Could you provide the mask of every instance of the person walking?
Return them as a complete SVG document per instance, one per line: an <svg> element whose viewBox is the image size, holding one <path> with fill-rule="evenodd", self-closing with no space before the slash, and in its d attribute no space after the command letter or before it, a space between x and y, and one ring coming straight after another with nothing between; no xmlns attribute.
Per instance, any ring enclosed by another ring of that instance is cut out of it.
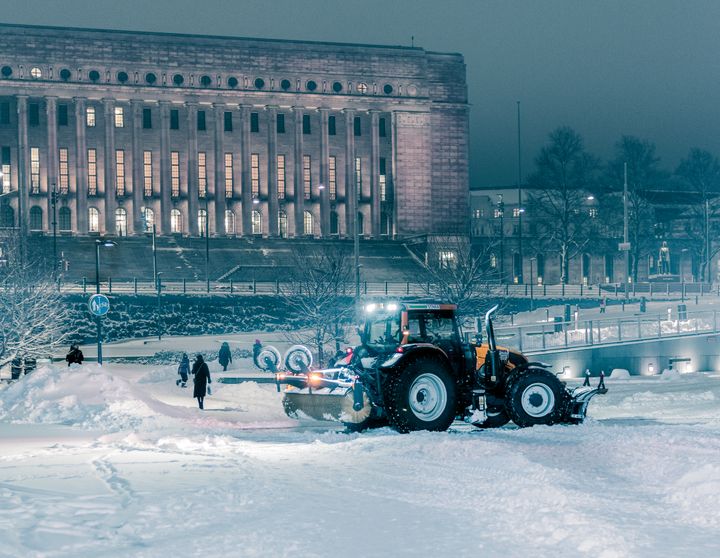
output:
<svg viewBox="0 0 720 558"><path fill-rule="evenodd" d="M204 409L204 397L206 396L206 392L211 381L209 369L203 358L202 354L197 354L192 370L194 377L194 393L193 397L198 399L198 403L200 410Z"/></svg>
<svg viewBox="0 0 720 558"><path fill-rule="evenodd" d="M227 367L232 361L232 357L231 352L229 346L227 342L223 342L219 351L219 364L223 367L223 371L227 371Z"/></svg>
<svg viewBox="0 0 720 558"><path fill-rule="evenodd" d="M600 313L606 313L607 299L606 297L603 297L600 302Z"/></svg>
<svg viewBox="0 0 720 558"><path fill-rule="evenodd" d="M190 370L189 358L187 353L183 353L180 363L178 367L178 373L181 377L176 381L176 385L185 388L187 387L186 382L187 384L188 377Z"/></svg>
<svg viewBox="0 0 720 558"><path fill-rule="evenodd" d="M253 357L253 361L256 367L263 369L258 360L258 358L262 350L263 346L260 340L256 339L252 347Z"/></svg>
<svg viewBox="0 0 720 558"><path fill-rule="evenodd" d="M72 364L82 364L83 360L84 360L84 356L82 352L77 344L71 344L70 350L67 354L65 358L68 364L68 368Z"/></svg>

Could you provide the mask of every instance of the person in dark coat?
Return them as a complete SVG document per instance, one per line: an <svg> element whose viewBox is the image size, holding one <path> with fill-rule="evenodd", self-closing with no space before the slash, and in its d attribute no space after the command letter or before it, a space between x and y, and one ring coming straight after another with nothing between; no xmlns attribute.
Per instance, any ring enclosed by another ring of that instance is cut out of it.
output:
<svg viewBox="0 0 720 558"><path fill-rule="evenodd" d="M194 397L198 399L199 408L204 410L204 397L205 397L208 385L211 381L209 369L202 355L198 354L193 365L192 372L194 376Z"/></svg>
<svg viewBox="0 0 720 558"><path fill-rule="evenodd" d="M184 388L187 387L186 385L190 371L190 367L188 355L185 353L183 353L181 361L178 367L178 374L180 375L180 379L176 380L176 384Z"/></svg>
<svg viewBox="0 0 720 558"><path fill-rule="evenodd" d="M258 358L262 350L263 346L260 340L256 339L252 347L254 364L259 368L262 368L261 364L259 363Z"/></svg>
<svg viewBox="0 0 720 558"><path fill-rule="evenodd" d="M229 346L227 342L223 342L219 351L219 364L223 367L223 371L226 371L228 366L232 361L232 357L231 352Z"/></svg>
<svg viewBox="0 0 720 558"><path fill-rule="evenodd" d="M78 364L82 364L83 360L84 360L84 356L82 352L77 344L71 344L70 350L67 354L65 359L68 364L68 368L72 363Z"/></svg>

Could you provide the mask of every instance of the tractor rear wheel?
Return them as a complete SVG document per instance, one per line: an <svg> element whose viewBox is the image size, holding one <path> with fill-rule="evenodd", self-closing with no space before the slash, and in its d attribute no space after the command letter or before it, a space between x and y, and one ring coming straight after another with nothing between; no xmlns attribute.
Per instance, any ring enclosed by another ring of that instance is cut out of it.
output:
<svg viewBox="0 0 720 558"><path fill-rule="evenodd" d="M565 403L565 390L563 385L557 377L549 371L541 369L528 369L510 377L506 392L506 412L515 424L521 427L527 427L535 425L549 425L560 421Z"/></svg>
<svg viewBox="0 0 720 558"><path fill-rule="evenodd" d="M415 358L403 366L388 382L385 399L387 414L391 424L396 430L403 433L420 430L441 431L447 430L455 418L457 402L455 381L445 363L437 357L428 356Z"/></svg>

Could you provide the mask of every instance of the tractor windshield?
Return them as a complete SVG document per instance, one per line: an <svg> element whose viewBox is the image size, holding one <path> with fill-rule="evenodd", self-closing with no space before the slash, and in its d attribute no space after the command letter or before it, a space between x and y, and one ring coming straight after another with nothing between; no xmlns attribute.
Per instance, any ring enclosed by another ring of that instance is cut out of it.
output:
<svg viewBox="0 0 720 558"><path fill-rule="evenodd" d="M364 341L366 345L379 348L390 346L395 347L400 344L400 323L398 314L395 312L391 314L379 314L367 319L365 330L365 337Z"/></svg>

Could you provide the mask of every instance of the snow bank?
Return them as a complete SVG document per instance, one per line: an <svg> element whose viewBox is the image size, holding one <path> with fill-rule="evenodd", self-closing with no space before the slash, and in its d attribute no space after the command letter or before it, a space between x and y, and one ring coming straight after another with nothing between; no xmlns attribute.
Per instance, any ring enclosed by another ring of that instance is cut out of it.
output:
<svg viewBox="0 0 720 558"><path fill-rule="evenodd" d="M610 375L610 379L611 378L614 380L625 380L630 379L630 373L628 370L624 369L613 369Z"/></svg>

